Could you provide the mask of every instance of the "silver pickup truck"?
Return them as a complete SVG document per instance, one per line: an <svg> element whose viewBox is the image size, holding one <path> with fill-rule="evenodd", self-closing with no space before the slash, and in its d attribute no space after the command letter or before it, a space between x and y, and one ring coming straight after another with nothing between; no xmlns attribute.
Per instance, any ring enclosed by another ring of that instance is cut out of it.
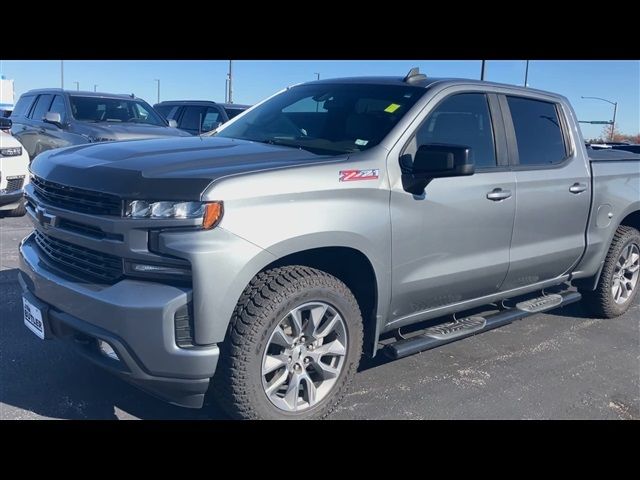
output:
<svg viewBox="0 0 640 480"><path fill-rule="evenodd" d="M413 69L406 77L374 77L325 80L289 87L243 113L206 137L128 141L72 147L40 154L31 165L32 180L25 188L27 213L36 228L20 245L25 325L41 338L57 337L97 364L146 391L178 405L201 408L206 394L212 394L231 416L242 418L300 419L325 417L340 402L364 355L386 354L399 358L492 329L531 315L584 299L593 314L607 319L625 313L637 295L640 258L640 156L625 152L599 152L587 150L572 108L565 97L537 90L471 80L429 78Z"/></svg>

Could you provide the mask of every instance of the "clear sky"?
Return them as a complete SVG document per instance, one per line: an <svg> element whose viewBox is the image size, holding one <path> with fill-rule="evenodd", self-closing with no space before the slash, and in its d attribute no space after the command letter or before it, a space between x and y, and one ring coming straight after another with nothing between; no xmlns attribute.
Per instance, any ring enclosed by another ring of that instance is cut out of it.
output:
<svg viewBox="0 0 640 480"><path fill-rule="evenodd" d="M223 101L228 61L123 61L64 61L64 74L65 88L74 90L78 81L81 90L93 90L96 83L98 91L117 93L133 93L153 104L157 101L156 79L160 79L160 100L185 99L205 99ZM635 134L640 133L640 61L530 61L528 84L532 87L560 93L568 97L581 120L612 120L613 106L598 100L582 100L580 96L596 96L619 102L616 123L622 133ZM254 103L289 85L315 79L317 71L322 78L365 75L404 75L412 66L419 66L422 72L432 76L479 78L481 61L242 61L233 61L233 99L235 103ZM15 80L16 97L31 88L60 87L60 61L0 61L0 74ZM487 61L485 80L523 85L525 61ZM586 138L599 136L603 126L582 124L582 130Z"/></svg>

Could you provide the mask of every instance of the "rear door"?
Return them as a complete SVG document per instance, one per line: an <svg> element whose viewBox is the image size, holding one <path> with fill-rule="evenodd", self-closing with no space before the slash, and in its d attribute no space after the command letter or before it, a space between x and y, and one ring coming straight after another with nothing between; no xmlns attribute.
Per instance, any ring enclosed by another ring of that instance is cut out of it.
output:
<svg viewBox="0 0 640 480"><path fill-rule="evenodd" d="M579 259L585 246L585 231L590 205L590 174L587 163L577 154L576 141L569 132L566 114L560 103L539 98L519 96L500 95L500 103L504 116L509 148L509 155L517 186L517 202L513 236L511 244L509 272L500 290L507 290L555 278L569 271Z"/></svg>

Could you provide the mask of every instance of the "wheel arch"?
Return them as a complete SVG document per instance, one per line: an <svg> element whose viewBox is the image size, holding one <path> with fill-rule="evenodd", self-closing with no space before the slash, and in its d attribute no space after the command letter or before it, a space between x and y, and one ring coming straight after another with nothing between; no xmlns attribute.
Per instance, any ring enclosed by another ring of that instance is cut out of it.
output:
<svg viewBox="0 0 640 480"><path fill-rule="evenodd" d="M367 256L359 250L351 247L339 246L324 246L290 253L272 262L260 271L264 271L288 265L303 265L327 272L345 283L354 295L360 308L363 320L365 350L370 356L374 354L378 336L377 326L379 291L378 279L373 265Z"/></svg>

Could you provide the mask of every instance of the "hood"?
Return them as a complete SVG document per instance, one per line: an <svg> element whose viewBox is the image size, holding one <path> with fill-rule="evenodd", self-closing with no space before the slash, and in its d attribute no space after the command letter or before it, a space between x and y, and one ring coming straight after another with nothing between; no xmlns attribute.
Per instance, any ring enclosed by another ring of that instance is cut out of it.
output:
<svg viewBox="0 0 640 480"><path fill-rule="evenodd" d="M190 136L186 138L169 138L139 141L111 142L84 145L43 152L35 158L31 165L32 173L46 180L70 186L108 193L132 199L199 200L201 194L212 181L230 175L337 160L345 157L321 156L299 149L226 138L211 137L203 138Z"/></svg>
<svg viewBox="0 0 640 480"><path fill-rule="evenodd" d="M85 130L87 135L97 138L103 138L113 140L122 140L145 139L170 136L172 137L181 136L190 136L190 134L179 129L166 126L130 123L105 123L95 124L87 124Z"/></svg>

